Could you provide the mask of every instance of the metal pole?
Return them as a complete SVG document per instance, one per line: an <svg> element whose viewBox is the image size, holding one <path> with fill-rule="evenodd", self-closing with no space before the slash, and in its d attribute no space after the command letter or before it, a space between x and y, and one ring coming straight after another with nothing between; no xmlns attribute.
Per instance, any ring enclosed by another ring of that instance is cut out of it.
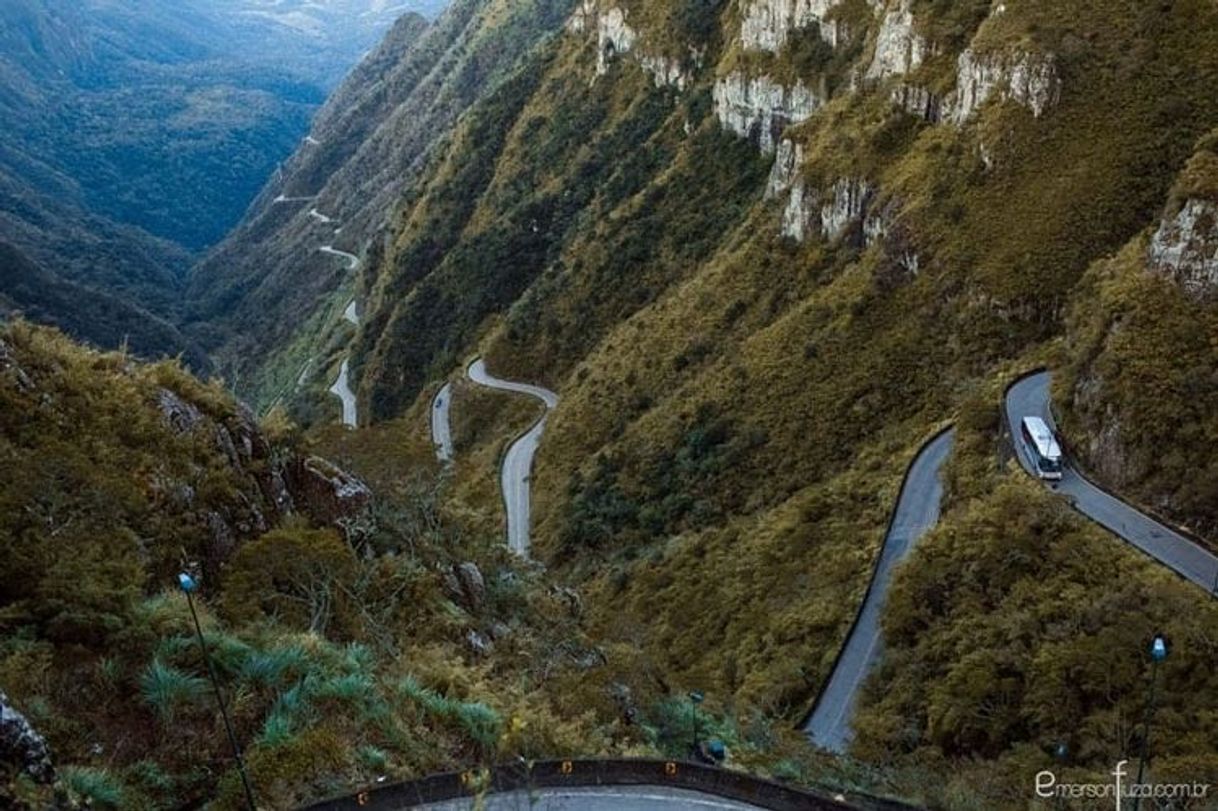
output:
<svg viewBox="0 0 1218 811"><path fill-rule="evenodd" d="M1147 710L1145 718L1137 778L1137 786L1142 786L1145 768L1147 764L1149 754L1149 743L1151 728L1155 707L1157 676L1159 665L1159 659L1152 659L1152 673ZM1138 811L1141 793L1140 788L1134 798L1133 811Z"/></svg>
<svg viewBox="0 0 1218 811"><path fill-rule="evenodd" d="M691 709L693 724L693 739L692 754L696 759L698 752L698 727L697 706L695 702L691 701Z"/></svg>
<svg viewBox="0 0 1218 811"><path fill-rule="evenodd" d="M199 644L203 654L229 741L231 745L237 765L250 811L258 811L239 745L226 708L213 664L208 651L190 591L185 590L190 610L195 627Z"/></svg>

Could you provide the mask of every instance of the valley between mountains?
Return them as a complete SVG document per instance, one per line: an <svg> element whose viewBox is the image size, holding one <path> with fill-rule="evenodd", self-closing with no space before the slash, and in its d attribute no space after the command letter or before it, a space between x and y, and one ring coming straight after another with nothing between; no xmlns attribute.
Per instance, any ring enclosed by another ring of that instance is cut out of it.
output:
<svg viewBox="0 0 1218 811"><path fill-rule="evenodd" d="M562 758L687 757L721 741L728 767L843 797L860 808L889 799L931 809L1027 809L1039 771L1080 783L1109 781L1113 764L1149 750L1155 783L1218 782L1218 325L1218 9L1206 2L847 0L453 0L433 21L407 13L336 88L232 231L187 271L163 323L207 363L194 374L141 348L93 349L15 316L0 331L0 532L8 544L0 572L0 696L45 743L0 795L29 807L65 793L110 808L243 807L175 572L188 565L204 583L197 600L261 804L283 809L431 773ZM1022 418L1043 417L1065 449L1061 480L1044 480ZM1145 652L1155 633L1171 638L1172 654L1158 665Z"/></svg>

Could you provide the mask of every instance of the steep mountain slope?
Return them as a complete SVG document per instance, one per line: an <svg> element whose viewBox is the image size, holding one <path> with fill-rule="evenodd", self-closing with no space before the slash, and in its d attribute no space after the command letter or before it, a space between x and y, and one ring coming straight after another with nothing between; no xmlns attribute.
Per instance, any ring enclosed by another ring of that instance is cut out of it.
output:
<svg viewBox="0 0 1218 811"><path fill-rule="evenodd" d="M554 0L511 3L456 2L425 32L419 18L402 18L375 54L366 59L319 113L310 138L261 194L237 230L192 272L188 298L196 333L256 401L266 402L295 381L308 356L325 344L318 334L326 295L349 300L350 281L341 262L316 252L327 243L358 252L377 245L401 199L463 110L495 87L539 37L561 24L568 4ZM278 351L268 358L261 350L268 346ZM321 222L311 209L336 222Z"/></svg>
<svg viewBox="0 0 1218 811"><path fill-rule="evenodd" d="M1218 9L1200 0L1155 5L1089 0L950 3L933 0L667 0L663 2L584 0L551 36L539 25L465 111L431 141L426 163L395 175L398 208L384 232L365 226L345 248L364 252L357 279L362 315L350 366L363 413L385 422L427 414L433 388L479 351L495 375L538 382L560 393L534 469L534 553L553 575L584 587L591 630L658 694L703 687L739 718L793 724L827 676L864 591L902 471L917 444L949 419L960 422L941 529L919 547L885 621L895 652L869 691L855 752L871 763L906 764L922 776L902 788L930 804L952 807L1023 807L1029 781L1068 734L1069 767L1097 780L1141 745L1130 723L1146 678L1142 637L1154 625L1189 641L1163 686L1171 731L1156 739L1163 773L1213 775L1217 759L1206 596L1168 576L999 464L1001 386L1017 371L1048 362L1077 370L1061 377L1070 430L1101 467L1112 451L1162 459L1162 472L1132 465L1127 484L1184 515L1206 516L1211 487L1188 468L1218 455L1204 407L1217 363L1208 292L1212 278L1211 132L1218 122ZM226 245L195 279L232 272L204 313L236 308L242 339L223 346L264 396L288 388L305 357L347 352L351 331L333 326L349 291L315 270L303 237L290 256ZM495 500L458 465L454 509L497 522ZM271 233L270 199L317 191L285 184L263 191L261 224ZM321 386L296 391L298 414L319 416ZM483 431L468 455L493 460L502 440ZM1142 364L1170 386L1133 392ZM321 200L331 207L364 206L368 194ZM1103 439L1111 413L1121 414L1119 445ZM1062 650L1075 670L1053 666Z"/></svg>
<svg viewBox="0 0 1218 811"><path fill-rule="evenodd" d="M0 6L0 125L7 135L0 149L0 236L64 284L95 292L108 303L110 328L89 330L88 295L44 297L27 314L72 326L73 335L109 346L122 309L123 331L149 338L131 344L144 354L180 353L188 343L178 335L161 343L155 340L179 314L183 273L192 261L190 253L214 244L229 230L282 159L297 145L323 96L405 8L376 0L288 4L238 0L166 4L144 0L74 3L16 0ZM11 288L8 303L24 306Z"/></svg>
<svg viewBox="0 0 1218 811"><path fill-rule="evenodd" d="M1078 449L1102 480L1138 496L1144 503L1212 539L1218 534L1218 324L1218 130L1204 136L1174 186L1161 218L1112 256L1093 265L1071 302L1069 375L1059 385L1060 399L1069 404L1070 433L1087 439Z"/></svg>
<svg viewBox="0 0 1218 811"><path fill-rule="evenodd" d="M407 486L401 468L391 472L398 489L380 488L374 502L366 484L311 453L291 426L277 418L260 425L218 385L203 385L170 361L144 366L121 354L87 351L51 330L17 322L0 329L0 680L5 737L0 742L0 806L31 811L63 806L108 809L244 808L242 795L176 574L186 567L201 581L196 606L262 808L291 808L389 776L413 775L479 759L646 745L640 731L613 730L612 716L595 718L581 693L579 657L591 650L561 594L550 592L491 539L477 536L438 511L425 470ZM43 744L10 749L13 711Z"/></svg>

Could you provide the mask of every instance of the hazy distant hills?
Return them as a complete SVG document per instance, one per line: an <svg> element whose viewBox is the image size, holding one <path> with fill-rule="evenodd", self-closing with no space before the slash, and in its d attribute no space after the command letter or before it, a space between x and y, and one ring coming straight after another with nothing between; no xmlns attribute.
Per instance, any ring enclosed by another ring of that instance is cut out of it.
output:
<svg viewBox="0 0 1218 811"><path fill-rule="evenodd" d="M328 90L376 43L399 13L418 6L433 11L437 3L428 0L403 6L379 0L312 2L245 0L190 0L172 4L154 0L5 0L0 13L0 237L50 277L127 302L168 322L176 321L181 279L195 254L223 238L259 190L300 141ZM98 333L89 333L90 318L62 312L52 319L47 299L25 308L22 294L7 287L12 274L0 274L0 303L73 326L77 336L105 343L115 324ZM72 307L72 297L57 296L58 305ZM142 333L147 325L130 324L131 331Z"/></svg>

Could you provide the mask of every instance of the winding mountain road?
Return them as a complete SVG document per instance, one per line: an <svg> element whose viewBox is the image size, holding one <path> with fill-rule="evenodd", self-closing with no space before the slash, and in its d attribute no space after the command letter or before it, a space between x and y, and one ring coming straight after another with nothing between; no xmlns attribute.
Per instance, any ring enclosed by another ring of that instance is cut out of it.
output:
<svg viewBox="0 0 1218 811"><path fill-rule="evenodd" d="M452 383L446 383L439 391L433 400L431 411L431 430L433 443L436 450L437 457L443 464L449 464L454 460L455 454L451 432L451 424L450 417L452 394Z"/></svg>
<svg viewBox="0 0 1218 811"><path fill-rule="evenodd" d="M294 202L305 202L314 200L317 197L294 197L281 194L272 201L273 204L278 204Z"/></svg>
<svg viewBox="0 0 1218 811"><path fill-rule="evenodd" d="M1211 592L1218 583L1218 558L1165 525L1104 491L1085 478L1067 460L1061 482L1048 483L1054 491L1066 497L1077 510L1162 564L1199 586ZM1050 372L1039 372L1019 380L1007 392L1005 404L1006 417L1021 466L1034 476L1035 467L1029 452L1021 438L1019 426L1023 416L1040 416L1057 431L1050 406Z"/></svg>
<svg viewBox="0 0 1218 811"><path fill-rule="evenodd" d="M522 556L527 556L529 547L530 517L530 478L532 463L543 434L549 412L558 405L559 398L553 391L537 386L498 379L488 373L480 357L469 366L467 373L472 382L494 389L527 395L541 400L547 410L530 429L510 446L503 462L501 473L501 485L507 516L507 535L509 547Z"/></svg>
<svg viewBox="0 0 1218 811"><path fill-rule="evenodd" d="M344 311L343 316L344 319L353 325L359 326L359 318L357 304L355 299L352 299Z"/></svg>
<svg viewBox="0 0 1218 811"><path fill-rule="evenodd" d="M334 219L322 213L315 207L308 212L309 216L322 224L330 224L334 222Z"/></svg>
<svg viewBox="0 0 1218 811"><path fill-rule="evenodd" d="M339 377L329 390L333 394L337 396L342 402L342 420L344 425L354 428L358 426L358 417L356 397L349 384L349 359L344 359L341 366Z"/></svg>
<svg viewBox="0 0 1218 811"><path fill-rule="evenodd" d="M922 536L938 522L943 491L939 473L953 446L954 430L949 429L936 436L921 449L907 470L874 573L859 614L829 678L804 725L804 731L813 744L827 750L840 753L845 751L852 737L851 720L859 693L867 675L880 659L884 648L879 619L896 568Z"/></svg>
<svg viewBox="0 0 1218 811"><path fill-rule="evenodd" d="M354 271L358 269L360 265L360 259L356 255L343 251L335 249L332 245L327 245L319 248L319 252L339 257L348 260L348 271Z"/></svg>

